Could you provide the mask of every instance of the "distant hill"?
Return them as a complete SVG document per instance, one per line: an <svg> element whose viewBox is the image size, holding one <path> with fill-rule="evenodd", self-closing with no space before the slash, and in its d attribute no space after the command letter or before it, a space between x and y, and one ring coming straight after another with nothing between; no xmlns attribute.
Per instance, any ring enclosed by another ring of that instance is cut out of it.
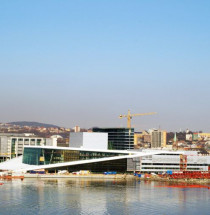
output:
<svg viewBox="0 0 210 215"><path fill-rule="evenodd" d="M42 123L36 122L21 121L17 121L19 122L9 122L8 124L21 126L25 126L38 127L44 127L48 128L51 127L58 128L60 127L55 125Z"/></svg>

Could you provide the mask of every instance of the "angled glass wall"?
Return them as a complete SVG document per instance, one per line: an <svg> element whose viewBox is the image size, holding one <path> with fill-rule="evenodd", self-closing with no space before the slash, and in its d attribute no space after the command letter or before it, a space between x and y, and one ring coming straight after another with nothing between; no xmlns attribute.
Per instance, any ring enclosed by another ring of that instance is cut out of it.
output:
<svg viewBox="0 0 210 215"><path fill-rule="evenodd" d="M40 165L51 164L67 162L73 161L84 160L95 159L107 157L112 157L117 156L128 155L128 154L105 152L85 151L69 150L57 149L53 149L33 148L24 148L23 161L23 163L33 165Z"/></svg>

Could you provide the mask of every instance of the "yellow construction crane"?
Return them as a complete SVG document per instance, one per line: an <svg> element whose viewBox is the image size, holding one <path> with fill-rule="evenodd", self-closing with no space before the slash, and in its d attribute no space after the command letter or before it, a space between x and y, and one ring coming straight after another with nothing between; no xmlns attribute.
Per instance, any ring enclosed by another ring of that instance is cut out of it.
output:
<svg viewBox="0 0 210 215"><path fill-rule="evenodd" d="M132 117L136 116L140 116L149 115L158 114L155 112L146 113L136 114L132 114L131 115L130 110L128 110L128 114L126 115L120 115L119 118L127 118L127 128L131 128L131 121Z"/></svg>

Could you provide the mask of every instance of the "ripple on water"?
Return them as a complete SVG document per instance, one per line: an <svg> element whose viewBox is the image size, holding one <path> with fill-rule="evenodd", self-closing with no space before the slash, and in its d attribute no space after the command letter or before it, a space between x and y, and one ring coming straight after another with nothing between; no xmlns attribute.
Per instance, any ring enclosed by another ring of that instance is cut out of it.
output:
<svg viewBox="0 0 210 215"><path fill-rule="evenodd" d="M185 190L181 189L161 187L154 187L155 183L148 183L133 181L91 180L73 179L69 180L65 179L54 180L44 179L25 179L21 182L17 181L9 181L0 187L0 214L28 214L83 214L121 214L163 214L199 214L199 211L202 211L202 215L208 214L210 207L208 202L209 194L209 189L189 189Z"/></svg>

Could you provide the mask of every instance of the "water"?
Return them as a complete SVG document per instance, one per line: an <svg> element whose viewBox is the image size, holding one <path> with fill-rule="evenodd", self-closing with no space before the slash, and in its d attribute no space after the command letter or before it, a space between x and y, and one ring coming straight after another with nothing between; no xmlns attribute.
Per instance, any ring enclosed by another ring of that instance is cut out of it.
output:
<svg viewBox="0 0 210 215"><path fill-rule="evenodd" d="M42 214L46 215L61 214L98 214L112 214L116 215L129 214L137 214L146 215L151 214L158 215L189 214L193 215L196 214L204 215L210 214L210 204L209 199L210 193L210 189L202 188L176 188L164 187L165 184L156 182L142 182L134 180L126 181L101 180L79 179L25 179L22 181L20 180L4 181L4 184L0 186L0 215L21 214L27 215L34 214Z"/></svg>

